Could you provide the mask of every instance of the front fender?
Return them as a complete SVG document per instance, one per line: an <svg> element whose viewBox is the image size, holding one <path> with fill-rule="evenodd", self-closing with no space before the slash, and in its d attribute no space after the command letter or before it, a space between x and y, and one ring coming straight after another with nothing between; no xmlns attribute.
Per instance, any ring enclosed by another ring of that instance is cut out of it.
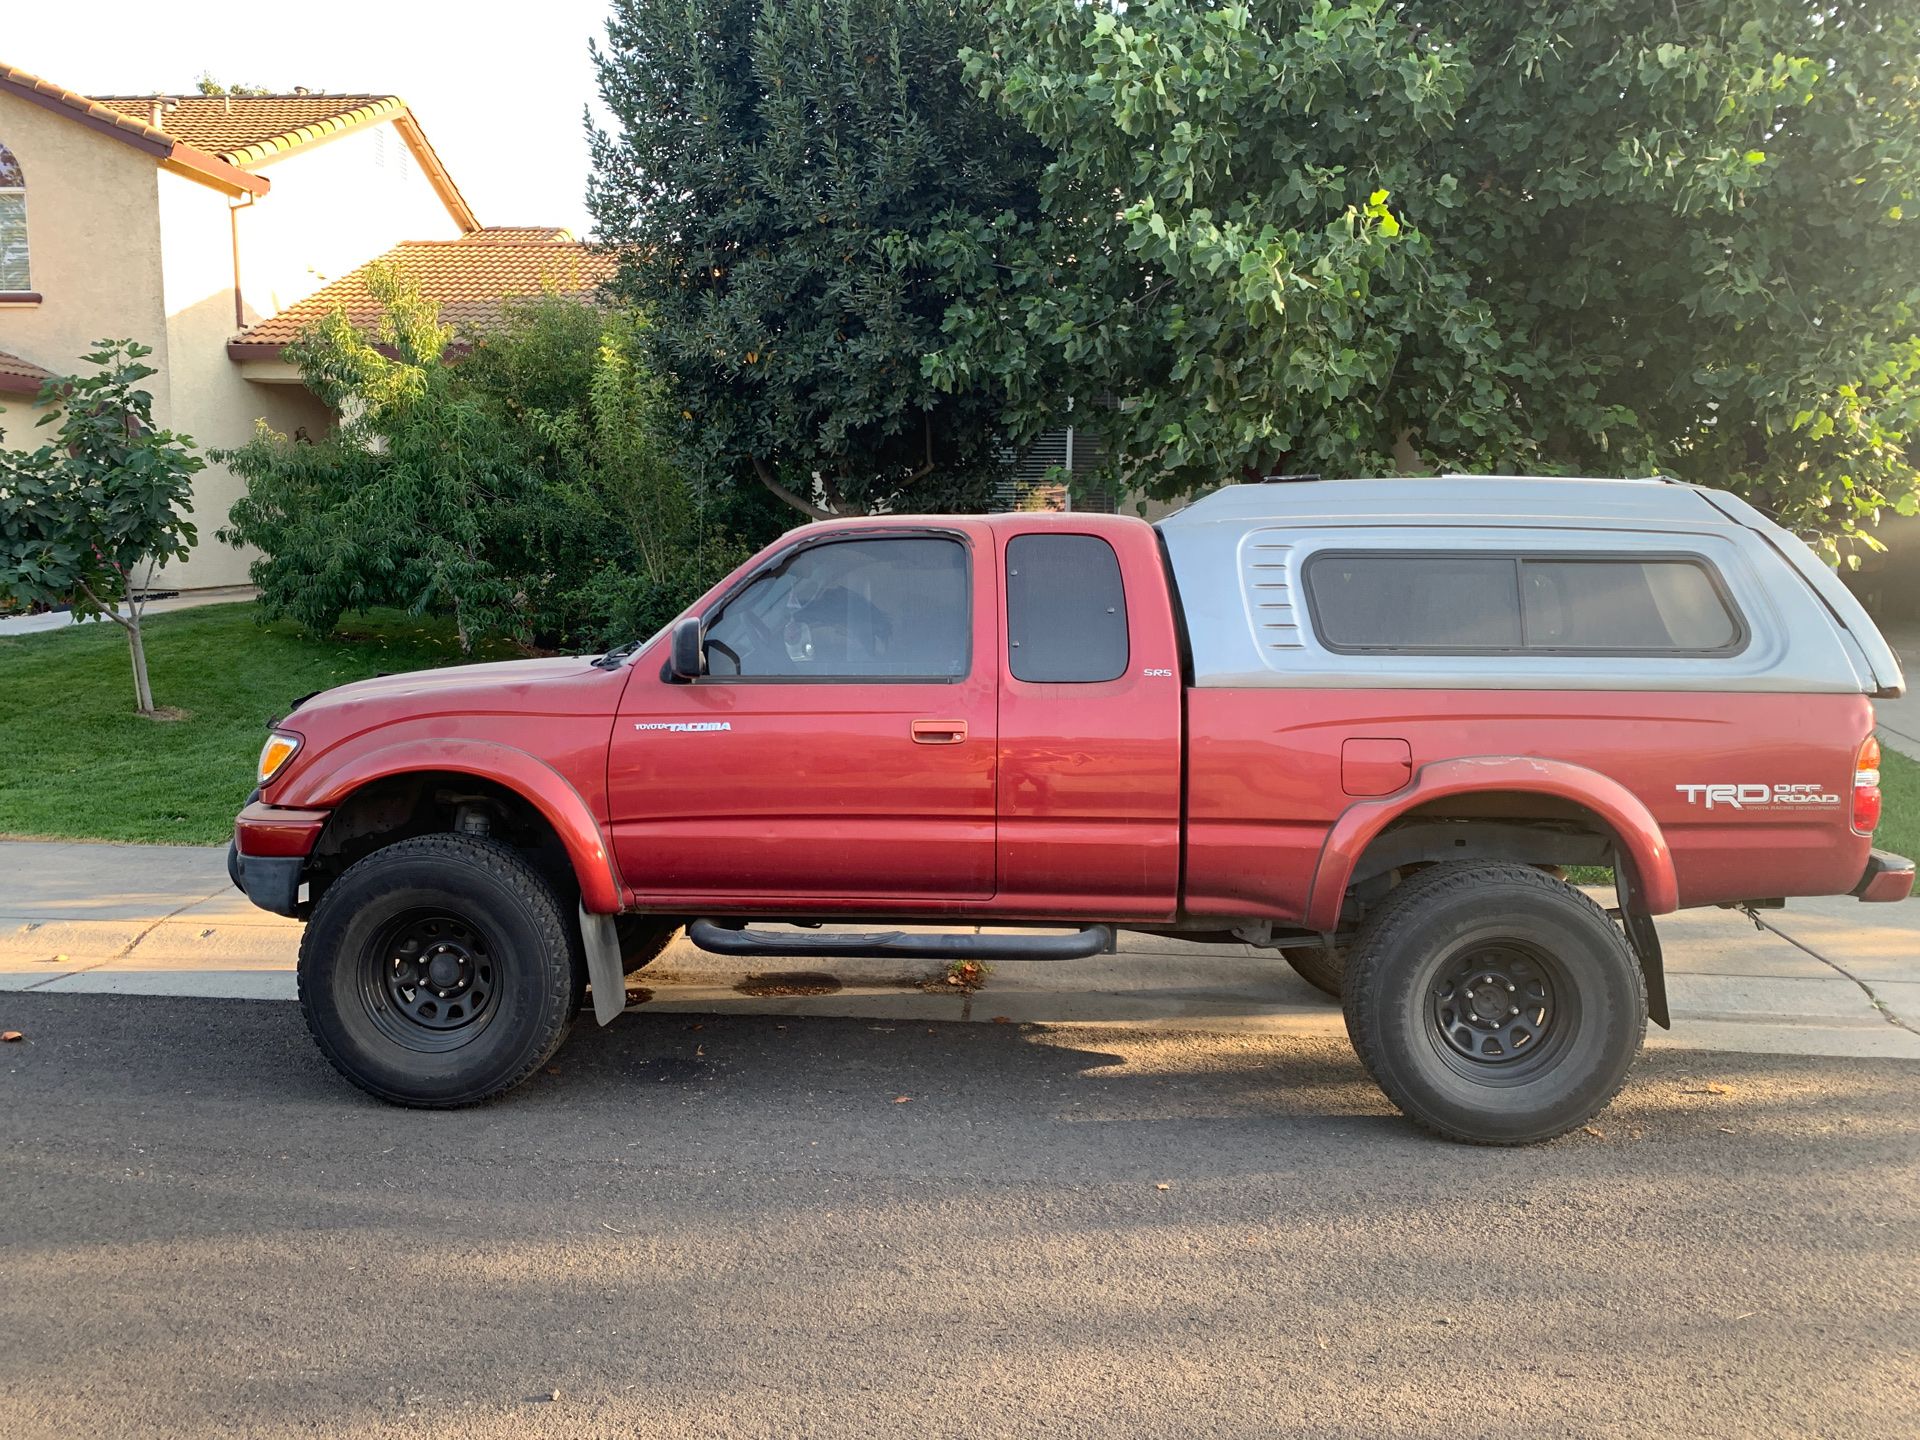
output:
<svg viewBox="0 0 1920 1440"><path fill-rule="evenodd" d="M592 914L613 914L620 910L620 887L606 839L589 806L572 784L549 764L526 751L487 740L423 739L392 744L375 750L320 756L314 769L295 773L275 798L275 805L309 809L333 809L366 785L389 777L427 771L467 774L505 786L532 804L554 829L566 851L580 887L582 906Z"/></svg>
<svg viewBox="0 0 1920 1440"><path fill-rule="evenodd" d="M1678 908L1678 892L1671 854L1656 819L1629 789L1599 772L1562 762L1528 757L1495 756L1447 760L1424 766L1404 789L1381 799L1358 802L1342 813L1331 829L1318 860L1303 920L1308 928L1329 932L1337 928L1345 894L1362 853L1389 823L1417 807L1454 796L1495 791L1531 793L1569 801L1594 812L1608 825L1633 867L1637 893L1648 914L1667 914Z"/></svg>

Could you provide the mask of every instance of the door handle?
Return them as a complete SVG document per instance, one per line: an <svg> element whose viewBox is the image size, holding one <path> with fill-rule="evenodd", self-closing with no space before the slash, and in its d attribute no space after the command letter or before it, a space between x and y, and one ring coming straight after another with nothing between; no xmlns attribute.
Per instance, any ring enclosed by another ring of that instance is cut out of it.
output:
<svg viewBox="0 0 1920 1440"><path fill-rule="evenodd" d="M915 744L957 744L966 740L968 732L967 722L963 720L922 719L911 722L911 735Z"/></svg>

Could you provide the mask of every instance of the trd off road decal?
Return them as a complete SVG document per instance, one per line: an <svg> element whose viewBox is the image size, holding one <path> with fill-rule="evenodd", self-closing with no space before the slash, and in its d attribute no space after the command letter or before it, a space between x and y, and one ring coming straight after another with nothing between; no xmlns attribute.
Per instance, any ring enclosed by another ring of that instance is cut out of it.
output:
<svg viewBox="0 0 1920 1440"><path fill-rule="evenodd" d="M1739 809L1827 807L1841 805L1841 796L1818 784L1740 784L1716 783L1712 784L1680 784L1675 787L1692 804L1698 804L1710 810L1720 807Z"/></svg>
<svg viewBox="0 0 1920 1440"><path fill-rule="evenodd" d="M634 722L634 728L638 731L662 731L678 733L706 733L732 730L730 722L719 721L717 722Z"/></svg>

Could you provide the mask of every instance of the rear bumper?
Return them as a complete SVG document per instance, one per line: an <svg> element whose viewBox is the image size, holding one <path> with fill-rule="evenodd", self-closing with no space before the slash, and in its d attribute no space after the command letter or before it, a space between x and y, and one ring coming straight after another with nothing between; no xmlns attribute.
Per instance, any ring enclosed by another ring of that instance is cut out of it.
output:
<svg viewBox="0 0 1920 1440"><path fill-rule="evenodd" d="M247 805L236 818L234 838L229 847L228 870L231 880L254 904L275 913L294 917L298 911L298 894L305 863L326 824L329 812L280 808L254 802Z"/></svg>
<svg viewBox="0 0 1920 1440"><path fill-rule="evenodd" d="M1912 893L1915 879L1915 865L1913 860L1880 850L1872 850L1863 877L1851 893L1864 902L1891 902L1904 900Z"/></svg>

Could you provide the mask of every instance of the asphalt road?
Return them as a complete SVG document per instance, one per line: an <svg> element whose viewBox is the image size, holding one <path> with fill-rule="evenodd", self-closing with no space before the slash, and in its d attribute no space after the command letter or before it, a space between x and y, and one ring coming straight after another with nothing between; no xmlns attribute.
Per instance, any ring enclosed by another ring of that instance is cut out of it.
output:
<svg viewBox="0 0 1920 1440"><path fill-rule="evenodd" d="M9 1438L135 1435L696 1436L1913 1436L1920 1416L1920 1063L1658 1052L1590 1132L1535 1150L1493 1153L1427 1141L1390 1113L1344 1047L1326 1040L844 1020L633 1015L605 1033L582 1027L548 1073L500 1105L454 1114L412 1114L365 1101L325 1069L288 1004L7 994L0 1021L28 1038L0 1049L0 1429Z"/></svg>

